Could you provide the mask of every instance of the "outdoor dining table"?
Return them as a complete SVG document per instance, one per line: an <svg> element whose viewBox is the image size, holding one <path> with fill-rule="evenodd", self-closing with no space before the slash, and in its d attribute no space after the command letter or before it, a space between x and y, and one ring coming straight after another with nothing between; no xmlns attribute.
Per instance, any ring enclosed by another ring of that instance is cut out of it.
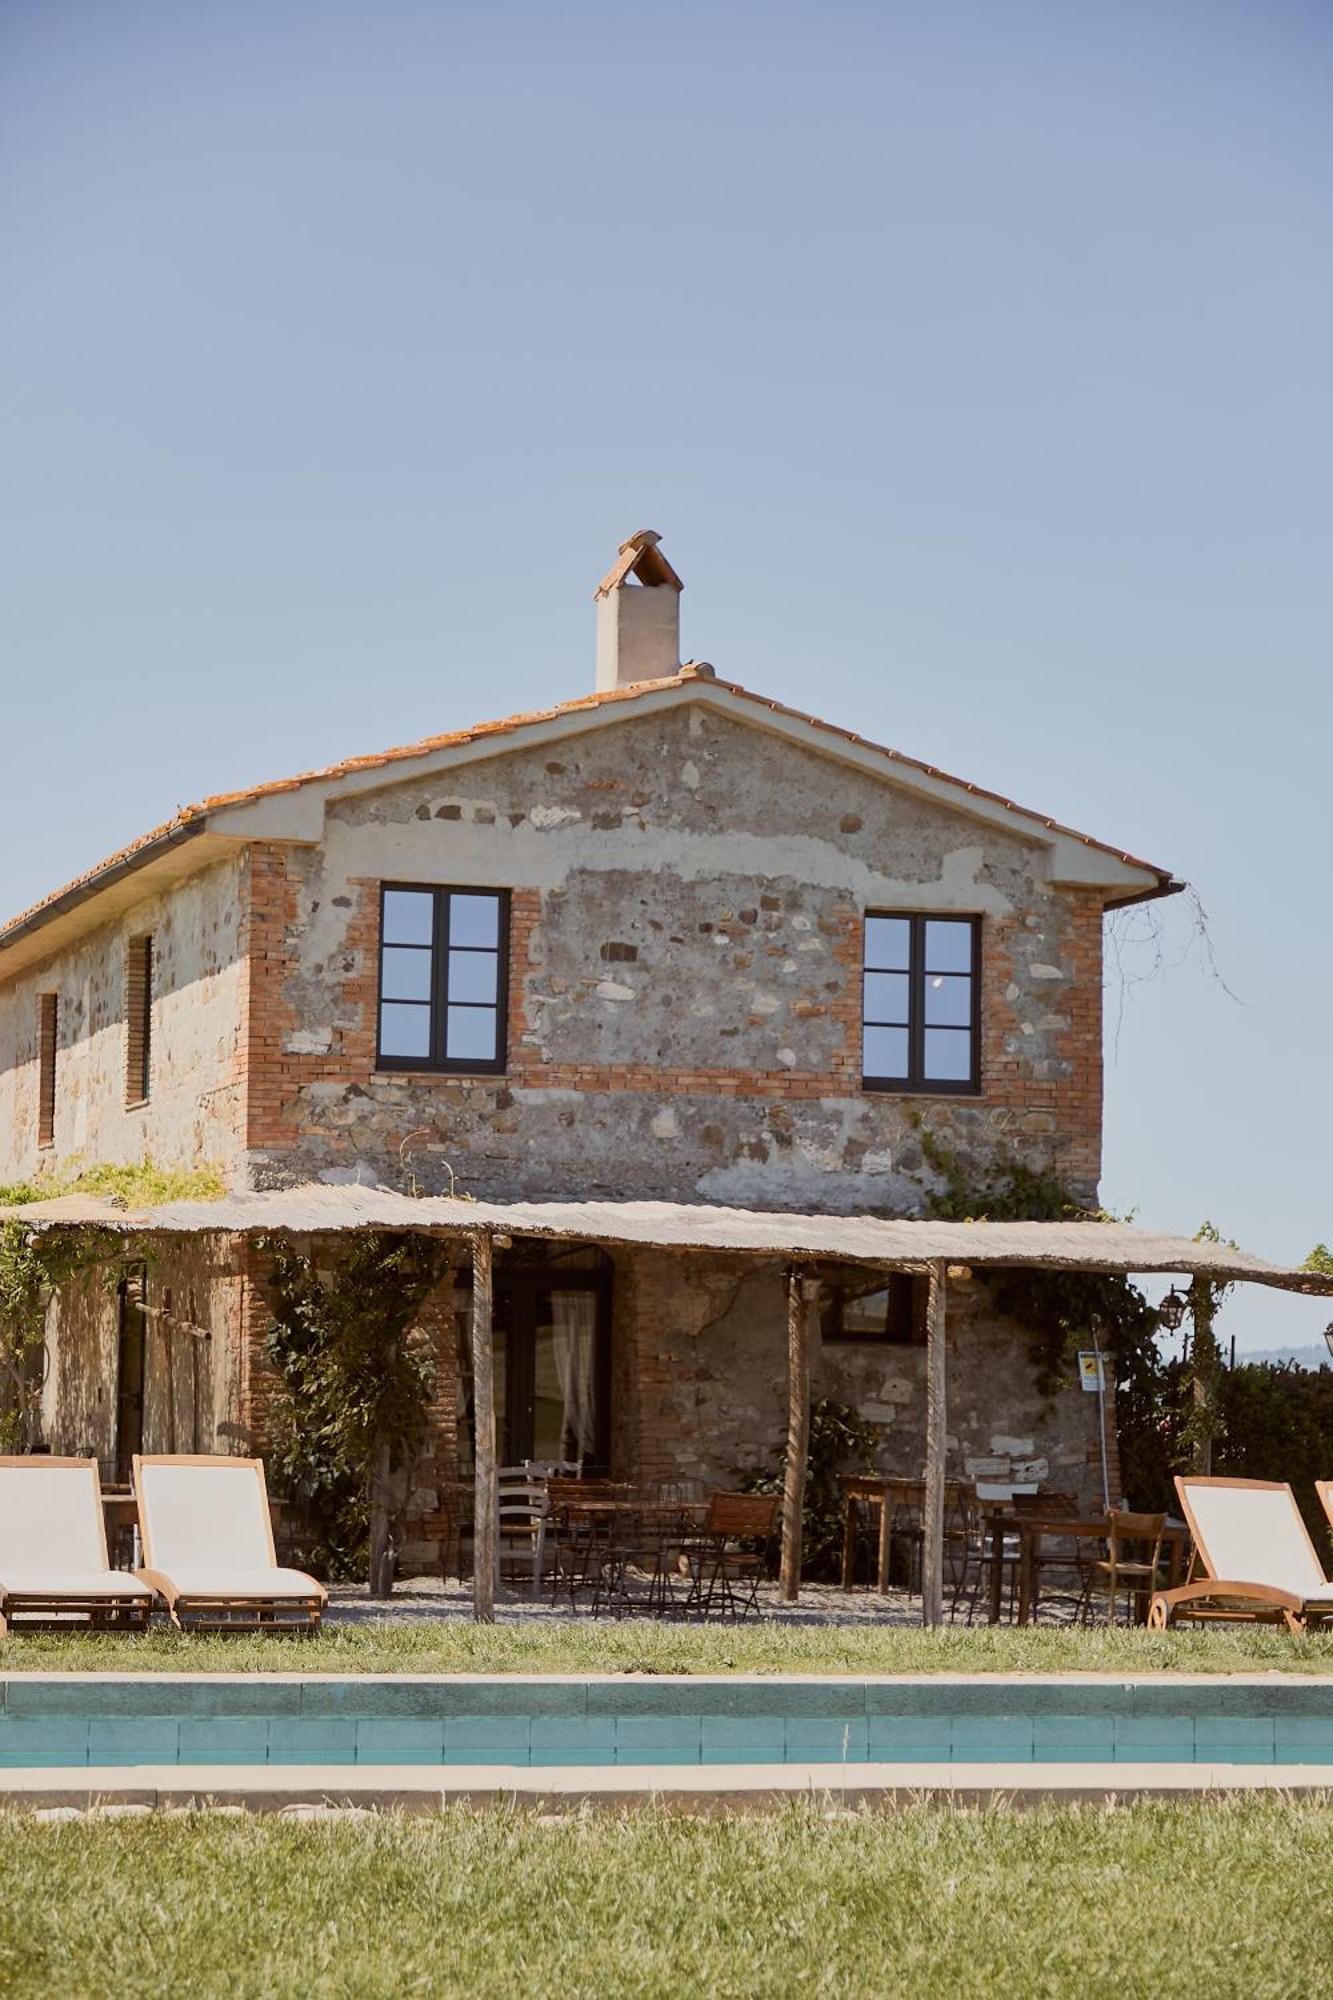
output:
<svg viewBox="0 0 1333 2000"><path fill-rule="evenodd" d="M1101 1540L1110 1533L1109 1515L1089 1517L1047 1516L1000 1507L986 1512L984 1522L989 1548L989 1623L1000 1623L1002 1613L1005 1537L1018 1540L1018 1596L1016 1624L1023 1626L1032 1621L1034 1586L1043 1539ZM1163 1546L1168 1558L1168 1587L1174 1587L1183 1581L1190 1534L1183 1523L1167 1522L1163 1532Z"/></svg>
<svg viewBox="0 0 1333 2000"><path fill-rule="evenodd" d="M880 1595L888 1594L892 1539L900 1512L915 1517L918 1523L924 1502L924 1480L903 1475L854 1475L844 1478L844 1504L841 1584L844 1589L851 1587L854 1564L855 1518L857 1507L864 1507L878 1516L874 1590ZM946 1510L954 1505L959 1490L957 1481L948 1481L945 1490Z"/></svg>

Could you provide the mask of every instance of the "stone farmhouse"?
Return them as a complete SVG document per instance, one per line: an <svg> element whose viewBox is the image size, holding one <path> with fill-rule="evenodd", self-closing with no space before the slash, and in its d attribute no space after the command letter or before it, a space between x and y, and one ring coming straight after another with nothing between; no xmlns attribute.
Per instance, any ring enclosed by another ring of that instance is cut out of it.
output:
<svg viewBox="0 0 1333 2000"><path fill-rule="evenodd" d="M679 661L680 582L651 531L630 537L597 592L597 685L590 695L192 806L0 930L0 1182L113 1162L216 1163L238 1190L350 1181L492 1199L659 1199L824 1214L922 1214L935 1181L925 1133L973 1177L1013 1159L1055 1174L1084 1202L1096 1199L1102 1129L1102 932L1107 911L1177 889L1168 872L959 779ZM576 1456L625 1476L721 1478L775 1459L784 1438L783 1270L696 1260L686 1286L666 1252L515 1242L496 1259L497 1366L503 1458ZM264 1272L248 1240L174 1243L118 1299L79 1279L52 1305L43 1423L52 1450L95 1452L113 1478L135 1450L241 1450L264 1441ZM1038 1390L1023 1328L998 1319L985 1286L960 1278L950 1313L950 1469L1034 1477L1093 1499L1103 1486L1096 1397ZM920 1472L925 1401L920 1284L826 1273L812 1391L850 1403L879 1428L884 1470ZM431 1305L439 1384L414 1515L427 1542L439 1514L432 1488L470 1464L467 1346L456 1338L468 1273L455 1272Z"/></svg>

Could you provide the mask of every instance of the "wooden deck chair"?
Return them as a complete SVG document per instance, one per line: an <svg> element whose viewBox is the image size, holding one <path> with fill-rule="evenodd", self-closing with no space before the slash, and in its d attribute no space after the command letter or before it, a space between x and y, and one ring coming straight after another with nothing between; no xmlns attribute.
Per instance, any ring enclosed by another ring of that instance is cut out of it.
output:
<svg viewBox="0 0 1333 2000"><path fill-rule="evenodd" d="M257 1459L199 1455L135 1455L133 1477L145 1556L140 1575L163 1599L178 1629L255 1629L310 1632L317 1631L328 1596L323 1586L305 1573L277 1566L263 1464Z"/></svg>
<svg viewBox="0 0 1333 2000"><path fill-rule="evenodd" d="M1177 1622L1239 1621L1281 1623L1294 1633L1333 1617L1333 1585L1325 1575L1288 1483L1197 1476L1176 1476L1175 1485L1205 1575L1176 1588L1153 1593L1147 1623L1158 1630Z"/></svg>
<svg viewBox="0 0 1333 2000"><path fill-rule="evenodd" d="M147 1627L153 1603L152 1589L129 1573L110 1569L97 1459L32 1456L0 1456L0 1635L12 1629L68 1629L73 1626L142 1631Z"/></svg>

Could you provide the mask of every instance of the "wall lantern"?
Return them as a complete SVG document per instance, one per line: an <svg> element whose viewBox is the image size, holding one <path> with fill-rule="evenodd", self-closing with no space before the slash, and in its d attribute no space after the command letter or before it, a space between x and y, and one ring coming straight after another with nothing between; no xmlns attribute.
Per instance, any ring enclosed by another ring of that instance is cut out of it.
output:
<svg viewBox="0 0 1333 2000"><path fill-rule="evenodd" d="M1189 1297L1172 1287L1157 1307L1157 1316L1160 1324L1170 1332L1177 1331L1183 1323L1190 1304Z"/></svg>
<svg viewBox="0 0 1333 2000"><path fill-rule="evenodd" d="M1333 1321L1324 1329L1324 1338L1331 1355L1333 1355Z"/></svg>

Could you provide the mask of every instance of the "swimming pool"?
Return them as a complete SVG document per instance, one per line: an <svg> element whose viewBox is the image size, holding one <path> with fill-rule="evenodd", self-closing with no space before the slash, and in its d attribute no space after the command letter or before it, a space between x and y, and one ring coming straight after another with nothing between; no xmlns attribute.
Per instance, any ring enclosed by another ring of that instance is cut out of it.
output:
<svg viewBox="0 0 1333 2000"><path fill-rule="evenodd" d="M0 1770L151 1765L581 1767L767 1764L1128 1763L1333 1765L1333 1678L1270 1676L1138 1678L651 1676L511 1677L17 1674L0 1678Z"/></svg>

